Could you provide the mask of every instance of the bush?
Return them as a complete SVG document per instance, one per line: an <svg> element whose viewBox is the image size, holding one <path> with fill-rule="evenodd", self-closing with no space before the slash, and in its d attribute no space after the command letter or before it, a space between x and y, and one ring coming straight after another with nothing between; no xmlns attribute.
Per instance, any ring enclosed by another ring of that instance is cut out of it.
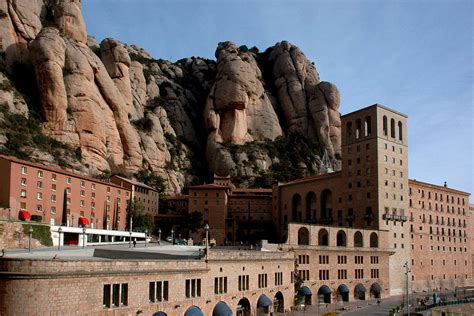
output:
<svg viewBox="0 0 474 316"><path fill-rule="evenodd" d="M38 240L43 246L51 246L53 245L51 237L50 228L49 226L45 225L31 225L33 227L33 231L32 236L33 238ZM29 233L29 229L30 225L29 224L23 224L23 233L26 235L30 234Z"/></svg>
<svg viewBox="0 0 474 316"><path fill-rule="evenodd" d="M2 19L8 17L8 14L4 11L0 9L0 19Z"/></svg>
<svg viewBox="0 0 474 316"><path fill-rule="evenodd" d="M153 122L149 117L145 116L142 118L131 122L140 130L146 132L151 132L151 131L153 128Z"/></svg>
<svg viewBox="0 0 474 316"><path fill-rule="evenodd" d="M31 217L31 221L40 222L42 222L42 216L40 215L32 215Z"/></svg>

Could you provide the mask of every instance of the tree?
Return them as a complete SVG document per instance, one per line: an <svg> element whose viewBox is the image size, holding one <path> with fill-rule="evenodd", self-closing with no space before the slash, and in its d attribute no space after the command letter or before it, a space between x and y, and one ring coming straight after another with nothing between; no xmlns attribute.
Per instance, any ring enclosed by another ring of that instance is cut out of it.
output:
<svg viewBox="0 0 474 316"><path fill-rule="evenodd" d="M130 229L130 219L133 215L132 231L140 231L144 232L146 230L149 232L153 232L155 227L154 218L151 214L144 212L144 208L143 204L138 202L135 200L130 200L127 209L127 215L126 219L127 221L126 225L128 230Z"/></svg>
<svg viewBox="0 0 474 316"><path fill-rule="evenodd" d="M184 227L188 232L193 233L197 232L199 229L203 227L203 218L202 213L198 212L199 211L195 211L191 213L190 213Z"/></svg>
<svg viewBox="0 0 474 316"><path fill-rule="evenodd" d="M160 194L166 191L167 187L166 182L163 178L147 170L141 170L134 174L134 176L139 180L137 181L143 182L143 183L156 189Z"/></svg>

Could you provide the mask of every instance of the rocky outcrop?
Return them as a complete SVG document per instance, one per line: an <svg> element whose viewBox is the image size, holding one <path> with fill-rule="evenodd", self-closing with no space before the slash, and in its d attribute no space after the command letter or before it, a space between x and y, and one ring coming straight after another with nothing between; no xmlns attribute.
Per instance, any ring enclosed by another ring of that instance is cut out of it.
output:
<svg viewBox="0 0 474 316"><path fill-rule="evenodd" d="M337 88L332 84L325 82L320 83L319 74L314 66L297 47L284 41L274 45L268 59L273 65L274 84L285 120L290 132L296 132L307 136L310 141L320 146L322 151L326 150L333 160L340 156L340 118L338 110L340 102L340 97Z"/></svg>
<svg viewBox="0 0 474 316"><path fill-rule="evenodd" d="M48 1L36 0L9 0L0 3L0 36L4 51L0 60L0 68L6 75L0 77L0 83L7 82L0 91L0 103L6 103L9 112L27 115L40 103L43 132L80 154L82 164L78 166L71 162L70 167L92 174L108 171L132 175L139 170L148 170L166 179L170 192L178 192L188 184L203 182L209 174L228 175L250 179L263 177L268 180L268 175L277 171L299 176L316 171L320 156L327 150L337 170L340 156L340 116L338 110L340 98L337 88L328 82L321 82L315 67L296 46L284 41L268 49L264 53L228 42L219 43L216 52L216 62L202 58L192 57L173 62L154 59L144 50L134 45L130 46L113 39L106 39L99 43L87 34L79 0ZM34 67L36 78L33 89L16 89L11 79L16 61L27 67ZM34 158L53 164L56 158L33 148ZM6 134L0 131L1 143L7 144ZM287 156L293 145L297 147L292 155Z"/></svg>

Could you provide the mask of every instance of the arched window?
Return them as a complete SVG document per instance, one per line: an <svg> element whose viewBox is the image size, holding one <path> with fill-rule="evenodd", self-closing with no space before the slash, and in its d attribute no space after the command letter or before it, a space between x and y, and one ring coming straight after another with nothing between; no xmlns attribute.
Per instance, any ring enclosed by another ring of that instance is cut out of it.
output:
<svg viewBox="0 0 474 316"><path fill-rule="evenodd" d="M307 228L303 227L301 227L298 231L298 245L309 245L309 232Z"/></svg>
<svg viewBox="0 0 474 316"><path fill-rule="evenodd" d="M356 139L359 139L361 136L361 132L362 126L361 121L362 120L358 119L356 121Z"/></svg>
<svg viewBox="0 0 474 316"><path fill-rule="evenodd" d="M321 218L323 223L328 224L332 221L332 194L330 190L326 189L327 190L322 191L321 196L321 208L320 206L321 212Z"/></svg>
<svg viewBox="0 0 474 316"><path fill-rule="evenodd" d="M295 194L292 199L292 220L295 222L300 222L301 220L301 197L299 194Z"/></svg>
<svg viewBox="0 0 474 316"><path fill-rule="evenodd" d="M378 248L378 236L374 231L372 234L371 232L370 239L370 247L373 248Z"/></svg>
<svg viewBox="0 0 474 316"><path fill-rule="evenodd" d="M392 117L391 122L391 127L390 134L392 138L395 138L395 121Z"/></svg>
<svg viewBox="0 0 474 316"><path fill-rule="evenodd" d="M347 246L347 240L346 235L344 231L340 230L341 231L338 231L336 238L336 244L337 246L341 246L343 247Z"/></svg>
<svg viewBox="0 0 474 316"><path fill-rule="evenodd" d="M363 247L363 237L361 232L359 231L357 231L354 235L354 247Z"/></svg>
<svg viewBox="0 0 474 316"><path fill-rule="evenodd" d="M346 127L346 134L349 141L352 137L352 122L347 122Z"/></svg>
<svg viewBox="0 0 474 316"><path fill-rule="evenodd" d="M387 136L388 132L388 126L387 117L385 116L383 116L383 135L386 136Z"/></svg>
<svg viewBox="0 0 474 316"><path fill-rule="evenodd" d="M329 235L327 230L325 229L321 229L318 233L318 245L321 246L329 246Z"/></svg>
<svg viewBox="0 0 474 316"><path fill-rule="evenodd" d="M371 134L371 118L370 116L366 116L365 118L364 129L364 136L370 136Z"/></svg>
<svg viewBox="0 0 474 316"><path fill-rule="evenodd" d="M398 136L400 141L404 140L403 139L402 121L401 123L399 120L398 125Z"/></svg>
<svg viewBox="0 0 474 316"><path fill-rule="evenodd" d="M309 192L306 197L306 212L305 216L306 216L305 220L310 223L314 223L316 219L316 194L313 192Z"/></svg>

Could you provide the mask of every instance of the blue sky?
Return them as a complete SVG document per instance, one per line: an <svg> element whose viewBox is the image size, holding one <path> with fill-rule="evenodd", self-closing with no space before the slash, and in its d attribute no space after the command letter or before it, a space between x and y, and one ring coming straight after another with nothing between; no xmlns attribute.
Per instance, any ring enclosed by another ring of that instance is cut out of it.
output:
<svg viewBox="0 0 474 316"><path fill-rule="evenodd" d="M262 51L282 40L287 40L301 48L308 58L315 63L322 80L334 82L340 90L342 115L377 102L409 115L409 176L414 179L442 185L445 180L450 187L474 193L473 152L474 148L473 77L473 32L474 6L471 0L382 1L370 0L295 1L167 0L82 0L83 12L89 34L100 40L110 36L129 44L137 44L151 53L153 57L174 60L191 56L200 56L213 59L217 42L231 40L239 45L256 46Z"/></svg>

